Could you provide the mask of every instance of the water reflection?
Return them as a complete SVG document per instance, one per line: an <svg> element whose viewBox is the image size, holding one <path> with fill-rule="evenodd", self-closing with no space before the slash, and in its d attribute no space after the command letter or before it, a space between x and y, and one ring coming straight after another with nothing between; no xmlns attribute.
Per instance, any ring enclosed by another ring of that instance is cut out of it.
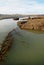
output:
<svg viewBox="0 0 44 65"><path fill-rule="evenodd" d="M5 20L0 20L0 43L2 43L2 42L9 32L17 27L17 23L15 22L18 22L11 19L3 19Z"/></svg>

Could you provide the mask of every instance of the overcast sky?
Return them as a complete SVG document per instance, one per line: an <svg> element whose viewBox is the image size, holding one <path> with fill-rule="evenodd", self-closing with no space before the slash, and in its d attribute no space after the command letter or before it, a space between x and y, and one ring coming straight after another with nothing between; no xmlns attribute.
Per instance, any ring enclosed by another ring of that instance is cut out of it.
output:
<svg viewBox="0 0 44 65"><path fill-rule="evenodd" d="M44 0L0 0L0 14L44 14Z"/></svg>

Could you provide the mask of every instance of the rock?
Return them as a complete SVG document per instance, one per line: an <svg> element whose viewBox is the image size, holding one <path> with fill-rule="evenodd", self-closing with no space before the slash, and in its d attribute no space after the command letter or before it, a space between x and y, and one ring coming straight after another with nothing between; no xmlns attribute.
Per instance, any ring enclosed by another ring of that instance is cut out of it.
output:
<svg viewBox="0 0 44 65"><path fill-rule="evenodd" d="M10 48L13 41L13 38L11 33L13 32L9 32L2 44L1 46L0 44L0 49L1 47L0 52L0 60L4 59L3 58L3 56L8 50Z"/></svg>
<svg viewBox="0 0 44 65"><path fill-rule="evenodd" d="M19 18L17 17L15 18L12 19L14 20L19 20Z"/></svg>

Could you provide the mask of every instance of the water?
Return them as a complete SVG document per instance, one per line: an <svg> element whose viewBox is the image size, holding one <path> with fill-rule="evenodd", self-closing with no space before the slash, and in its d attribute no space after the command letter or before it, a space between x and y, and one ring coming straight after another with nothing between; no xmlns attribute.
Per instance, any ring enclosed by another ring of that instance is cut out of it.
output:
<svg viewBox="0 0 44 65"><path fill-rule="evenodd" d="M1 44L4 39L4 37L6 37L9 32L17 27L17 23L16 22L18 21L14 21L11 19L3 19L5 20L0 20L0 42Z"/></svg>
<svg viewBox="0 0 44 65"><path fill-rule="evenodd" d="M44 32L40 33L42 32L35 32L23 30L19 29L17 25L17 22L11 19L7 19L9 20L3 20L2 23L4 26L4 28L1 24L2 28L3 29L0 29L1 30L0 33L0 39L1 39L5 37L9 31L10 31L15 28L15 31L12 32L14 40L10 49L7 53L6 52L4 59L5 57L4 61L0 62L0 65L44 65ZM2 32L2 33L1 34L1 32ZM4 36L3 37L3 35L4 35ZM0 40L0 41L1 41L2 40Z"/></svg>

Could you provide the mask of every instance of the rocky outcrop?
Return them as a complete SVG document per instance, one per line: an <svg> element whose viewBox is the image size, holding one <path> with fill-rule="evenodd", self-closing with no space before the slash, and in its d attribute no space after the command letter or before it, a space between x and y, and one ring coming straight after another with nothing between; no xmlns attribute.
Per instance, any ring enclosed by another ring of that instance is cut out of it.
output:
<svg viewBox="0 0 44 65"><path fill-rule="evenodd" d="M2 44L1 46L0 55L0 60L3 60L3 56L8 50L10 48L13 41L13 38L11 33L13 32L9 32Z"/></svg>
<svg viewBox="0 0 44 65"><path fill-rule="evenodd" d="M44 19L40 18L32 18L34 19L30 18L31 19L27 20L27 22L22 24L22 22L20 21L17 23L20 28L22 29L35 30L44 30Z"/></svg>
<svg viewBox="0 0 44 65"><path fill-rule="evenodd" d="M17 17L15 18L12 19L14 20L19 20L19 18Z"/></svg>

